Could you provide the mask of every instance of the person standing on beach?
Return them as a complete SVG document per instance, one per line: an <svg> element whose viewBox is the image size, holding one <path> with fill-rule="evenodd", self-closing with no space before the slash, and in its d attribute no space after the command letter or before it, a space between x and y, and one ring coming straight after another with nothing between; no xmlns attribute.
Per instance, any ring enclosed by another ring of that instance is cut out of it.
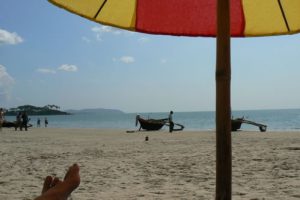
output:
<svg viewBox="0 0 300 200"><path fill-rule="evenodd" d="M4 122L4 109L2 108L0 108L0 131L2 131L2 127Z"/></svg>
<svg viewBox="0 0 300 200"><path fill-rule="evenodd" d="M41 127L40 126L41 121L39 117L37 120L37 127Z"/></svg>
<svg viewBox="0 0 300 200"><path fill-rule="evenodd" d="M27 124L28 126L28 120L29 122L28 116L26 111L25 110L22 114L22 122L21 131L24 126L25 130L26 132L28 127Z"/></svg>
<svg viewBox="0 0 300 200"><path fill-rule="evenodd" d="M170 133L173 132L174 127L173 116L173 111L170 111L168 118L169 122L169 131Z"/></svg>
<svg viewBox="0 0 300 200"><path fill-rule="evenodd" d="M48 119L46 118L45 117L44 124L45 122L45 127L47 127L48 123Z"/></svg>
<svg viewBox="0 0 300 200"><path fill-rule="evenodd" d="M19 111L16 117L15 131L17 131L18 127L21 131L22 129L22 122L21 117L22 119L22 113L20 112Z"/></svg>

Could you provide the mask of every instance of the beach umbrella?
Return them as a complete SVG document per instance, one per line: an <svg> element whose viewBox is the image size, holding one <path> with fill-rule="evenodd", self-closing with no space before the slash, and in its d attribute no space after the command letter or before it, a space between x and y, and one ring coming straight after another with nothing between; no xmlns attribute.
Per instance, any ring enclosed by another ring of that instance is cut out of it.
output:
<svg viewBox="0 0 300 200"><path fill-rule="evenodd" d="M300 32L300 0L48 0L52 3L69 11L91 20L99 23L133 31L155 34L182 36L193 36L216 37L217 41L216 76L216 194L215 199L231 199L231 175L232 171L231 142L231 117L230 94L231 64L230 66L230 37L244 37L291 34Z"/></svg>

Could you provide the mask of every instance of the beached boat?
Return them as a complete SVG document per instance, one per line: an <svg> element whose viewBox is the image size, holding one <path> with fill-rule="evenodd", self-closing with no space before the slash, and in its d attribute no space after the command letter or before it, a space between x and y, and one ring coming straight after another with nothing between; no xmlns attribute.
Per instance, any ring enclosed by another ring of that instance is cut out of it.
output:
<svg viewBox="0 0 300 200"><path fill-rule="evenodd" d="M232 131L236 131L240 129L242 124L244 123L247 124L253 125L259 127L259 129L261 132L265 132L267 129L267 125L262 124L247 120L244 119L244 116L243 118L239 118L231 119L231 129Z"/></svg>
<svg viewBox="0 0 300 200"><path fill-rule="evenodd" d="M138 115L136 117L136 127L139 123L140 125L140 126L139 130L143 129L144 130L151 131L156 130L160 130L164 125L169 126L169 122L167 118L163 119L144 119ZM176 126L178 126L178 128L174 128L173 131L180 131L184 129L184 126L180 124L176 123L173 124Z"/></svg>
<svg viewBox="0 0 300 200"><path fill-rule="evenodd" d="M16 126L16 123L15 122L5 121L4 121L2 125L2 127L4 127L11 128Z"/></svg>
<svg viewBox="0 0 300 200"><path fill-rule="evenodd" d="M17 123L16 122L12 122L8 121L5 120L2 125L2 127L9 128L16 128L17 127ZM28 126L28 128L33 126L33 125L28 123L27 128Z"/></svg>
<svg viewBox="0 0 300 200"><path fill-rule="evenodd" d="M140 123L140 128L139 130L143 129L146 130L159 130L164 126L167 121L168 120L160 119L147 119L147 120L140 117L137 118L139 125Z"/></svg>

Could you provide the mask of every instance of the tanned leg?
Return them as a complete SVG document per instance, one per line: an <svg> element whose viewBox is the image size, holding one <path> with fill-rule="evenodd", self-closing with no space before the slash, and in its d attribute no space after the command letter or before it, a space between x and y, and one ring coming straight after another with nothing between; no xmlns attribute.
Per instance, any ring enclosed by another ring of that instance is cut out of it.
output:
<svg viewBox="0 0 300 200"><path fill-rule="evenodd" d="M54 177L48 176L46 177L43 185L42 194L34 200L67 200L68 196L78 187L80 183L79 166L76 164L72 165L67 172L63 181L61 181L57 178L52 178Z"/></svg>

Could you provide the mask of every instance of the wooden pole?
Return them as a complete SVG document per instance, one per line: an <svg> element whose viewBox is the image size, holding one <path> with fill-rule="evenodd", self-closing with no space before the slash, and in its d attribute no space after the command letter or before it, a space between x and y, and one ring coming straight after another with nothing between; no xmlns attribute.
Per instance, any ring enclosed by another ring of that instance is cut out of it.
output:
<svg viewBox="0 0 300 200"><path fill-rule="evenodd" d="M217 50L216 73L216 193L215 200L231 200L232 190L232 164L231 141L231 116L230 93L231 70L230 59L230 0L217 0Z"/></svg>

